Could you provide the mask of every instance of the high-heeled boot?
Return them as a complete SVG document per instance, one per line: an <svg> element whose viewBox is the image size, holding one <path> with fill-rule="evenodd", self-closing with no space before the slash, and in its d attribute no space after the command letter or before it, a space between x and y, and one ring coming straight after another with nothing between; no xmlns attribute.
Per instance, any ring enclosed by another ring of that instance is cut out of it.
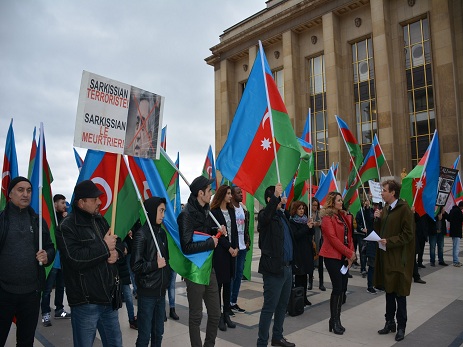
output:
<svg viewBox="0 0 463 347"><path fill-rule="evenodd" d="M340 320L341 310L343 303L344 301L345 303L344 295L345 297L345 291L340 297L338 301L337 313L337 319L339 323L339 325L342 331L345 332L346 329L342 326L342 324Z"/></svg>
<svg viewBox="0 0 463 347"><path fill-rule="evenodd" d="M340 295L335 295L331 294L330 301L330 314L331 316L329 322L329 332L333 332L338 335L342 335L344 332L341 327L339 318L338 313L338 309L341 305L339 304L341 300L341 299Z"/></svg>
<svg viewBox="0 0 463 347"><path fill-rule="evenodd" d="M224 315L224 321L228 327L229 328L236 328L236 324L235 323L231 321L230 316L228 312L224 312L223 317Z"/></svg>
<svg viewBox="0 0 463 347"><path fill-rule="evenodd" d="M224 318L224 314L222 312L219 322L219 328L221 331L225 331L227 330L227 326L226 326Z"/></svg>

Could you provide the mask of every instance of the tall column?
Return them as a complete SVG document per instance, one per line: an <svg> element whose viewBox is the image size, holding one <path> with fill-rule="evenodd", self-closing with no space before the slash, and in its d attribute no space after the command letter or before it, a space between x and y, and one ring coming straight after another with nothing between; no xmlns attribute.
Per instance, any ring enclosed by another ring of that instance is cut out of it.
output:
<svg viewBox="0 0 463 347"><path fill-rule="evenodd" d="M297 100L299 100L300 92L299 82L301 74L299 60L299 46L297 40L297 34L290 30L283 33L282 36L284 76L284 101L292 124L296 132L296 125L300 122L296 121L301 118L301 110ZM295 133L300 135L300 131Z"/></svg>
<svg viewBox="0 0 463 347"><path fill-rule="evenodd" d="M399 100L406 100L406 90L403 89L404 84L398 82L394 87L394 77L393 68L397 65L396 76L404 76L403 63L401 65L398 57L395 63L391 54L391 36L389 30L390 25L388 12L389 12L388 4L383 0L371 0L370 2L372 29L372 35L375 69L375 78L376 100L378 135L380 143L393 175L398 177L403 167L406 167L409 172L410 168L406 166L410 161L410 133L408 115L405 111L405 105ZM393 89L402 96L395 98L401 105L394 104L392 93ZM390 175L386 165L381 170L381 177ZM403 111L398 111L397 107Z"/></svg>

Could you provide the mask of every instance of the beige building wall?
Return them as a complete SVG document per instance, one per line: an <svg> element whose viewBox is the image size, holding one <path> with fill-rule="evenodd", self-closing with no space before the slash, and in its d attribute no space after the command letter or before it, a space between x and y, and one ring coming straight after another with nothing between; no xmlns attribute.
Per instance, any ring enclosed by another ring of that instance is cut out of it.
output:
<svg viewBox="0 0 463 347"><path fill-rule="evenodd" d="M270 67L273 71L283 69L284 79L284 100L297 137L301 135L309 106L308 60L324 53L326 80L327 119L329 142L329 162L340 162L340 178L343 185L347 176L349 159L334 116L339 115L356 135L357 123L355 115L352 50L351 44L367 38L372 38L374 63L378 136L393 176L399 178L402 169L412 170L410 139L410 126L405 68L403 25L428 16L430 25L432 56L432 70L436 121L441 147L441 164L450 167L463 146L461 139L463 124L461 113L463 106L463 2L459 0L347 0L343 1L273 0L266 2L267 8L224 31L220 38L220 43L211 48L212 55L205 60L215 70L216 149L217 155L224 143L242 92L242 84L246 82L258 50L258 40L262 41ZM389 170L383 165L382 176L389 176Z"/></svg>

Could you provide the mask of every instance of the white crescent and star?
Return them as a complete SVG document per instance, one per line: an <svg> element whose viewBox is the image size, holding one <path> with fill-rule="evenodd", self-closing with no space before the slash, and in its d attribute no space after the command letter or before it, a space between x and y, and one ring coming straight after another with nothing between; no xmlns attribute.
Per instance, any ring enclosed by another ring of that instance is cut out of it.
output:
<svg viewBox="0 0 463 347"><path fill-rule="evenodd" d="M7 190L6 187L3 186L3 181L5 177L10 176L10 172L8 171L6 171L2 173L2 180L1 189L5 191Z"/></svg>
<svg viewBox="0 0 463 347"><path fill-rule="evenodd" d="M264 150L268 151L271 147L271 142L269 138L265 138L264 136L264 138L261 142L261 146ZM265 122L270 119L270 115L269 112L266 112L262 120L262 129L266 128L265 127Z"/></svg>
<svg viewBox="0 0 463 347"><path fill-rule="evenodd" d="M101 177L95 177L91 179L95 184L99 185L103 188L105 193L107 197L106 205L102 208L100 208L100 211L103 211L107 209L112 201L112 193L111 189L108 184L106 180L105 180Z"/></svg>

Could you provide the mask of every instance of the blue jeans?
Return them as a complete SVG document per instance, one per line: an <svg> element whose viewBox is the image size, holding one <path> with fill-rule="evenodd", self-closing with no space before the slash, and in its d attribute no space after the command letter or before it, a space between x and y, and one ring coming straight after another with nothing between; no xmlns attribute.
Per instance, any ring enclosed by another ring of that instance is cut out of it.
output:
<svg viewBox="0 0 463 347"><path fill-rule="evenodd" d="M52 268L49 273L46 281L45 288L42 294L41 305L42 316L43 315L51 312L50 303L50 295L56 280L55 295L54 303L55 305L55 311L63 309L64 287L64 278L61 269L57 268Z"/></svg>
<svg viewBox="0 0 463 347"><path fill-rule="evenodd" d="M444 238L444 234L442 232L431 235L429 235L430 255L430 263L433 264L435 263L435 251L436 245L437 243L438 256L438 260L440 263L444 262L443 256Z"/></svg>
<svg viewBox="0 0 463 347"><path fill-rule="evenodd" d="M130 280L132 284L133 292L132 290L133 295L137 295L137 286L135 280L135 276L131 268L130 263L131 255L130 253L126 255L126 260L129 271L130 276Z"/></svg>
<svg viewBox="0 0 463 347"><path fill-rule="evenodd" d="M236 258L236 267L235 276L231 281L231 291L230 304L233 305L237 303L238 294L240 289L243 273L246 257L247 251L248 250L244 249L243 250L239 250L238 254Z"/></svg>
<svg viewBox="0 0 463 347"><path fill-rule="evenodd" d="M129 321L134 321L135 319L133 301L132 291L130 287L130 285L122 285L123 296L125 300L126 310L127 308L128 317Z"/></svg>
<svg viewBox="0 0 463 347"><path fill-rule="evenodd" d="M177 274L172 268L171 271L170 283L167 291L168 293L169 307L171 308L175 308L175 296L176 278Z"/></svg>
<svg viewBox="0 0 463 347"><path fill-rule="evenodd" d="M279 339L283 338L283 325L292 286L292 270L291 266L284 266L284 272L282 276L263 274L263 291L264 301L260 316L257 346L267 346L269 337L269 332L272 316L274 316L273 332L272 339Z"/></svg>
<svg viewBox="0 0 463 347"><path fill-rule="evenodd" d="M459 259L460 243L460 238L458 237L452 237L453 249L453 263L455 264L459 263Z"/></svg>
<svg viewBox="0 0 463 347"><path fill-rule="evenodd" d="M73 341L74 347L85 347L93 345L95 338L97 328L101 338L103 346L111 346L118 347L122 346L122 336L119 324L118 315L118 310L113 310L110 305L83 304L81 305L71 307L71 313L72 315L71 322L73 333Z"/></svg>
<svg viewBox="0 0 463 347"><path fill-rule="evenodd" d="M150 342L152 347L160 347L162 341L164 330L165 304L165 297L151 297L139 295L138 298L138 315L137 319L138 327L138 335L136 343L136 347L143 346L148 346Z"/></svg>

